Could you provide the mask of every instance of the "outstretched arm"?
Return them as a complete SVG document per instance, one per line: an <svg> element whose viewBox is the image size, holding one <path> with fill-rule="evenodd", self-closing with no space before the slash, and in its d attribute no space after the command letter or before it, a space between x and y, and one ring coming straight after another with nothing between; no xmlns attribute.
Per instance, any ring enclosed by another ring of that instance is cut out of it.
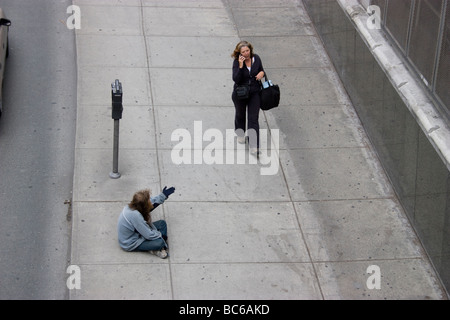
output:
<svg viewBox="0 0 450 320"><path fill-rule="evenodd" d="M157 196L153 197L151 197L150 201L152 202L153 208L151 211L152 211L161 204L162 204L167 200L170 195L174 193L175 189L174 187L171 187L167 189L167 186L165 186L162 192L162 193Z"/></svg>

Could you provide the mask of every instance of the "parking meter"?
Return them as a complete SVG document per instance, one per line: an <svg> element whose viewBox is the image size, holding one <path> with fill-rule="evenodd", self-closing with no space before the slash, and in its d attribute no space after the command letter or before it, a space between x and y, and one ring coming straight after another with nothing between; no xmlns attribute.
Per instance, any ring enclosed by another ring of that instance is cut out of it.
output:
<svg viewBox="0 0 450 320"><path fill-rule="evenodd" d="M112 91L112 119L114 119L114 126L113 159L113 170L110 174L111 179L118 179L122 175L118 171L119 146L119 121L122 117L123 108L122 101L123 94L122 89L122 85L117 78L111 85Z"/></svg>
<svg viewBox="0 0 450 320"><path fill-rule="evenodd" d="M117 120L123 119L122 118L123 107L122 100L123 98L122 85L117 78L114 83L113 82L111 86L112 88L112 119Z"/></svg>

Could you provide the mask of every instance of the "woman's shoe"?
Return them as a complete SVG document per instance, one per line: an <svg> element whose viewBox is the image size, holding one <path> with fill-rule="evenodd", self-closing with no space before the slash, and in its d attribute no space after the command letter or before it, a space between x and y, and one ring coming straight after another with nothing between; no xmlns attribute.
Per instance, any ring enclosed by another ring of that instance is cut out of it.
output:
<svg viewBox="0 0 450 320"><path fill-rule="evenodd" d="M159 257L162 259L166 259L168 256L167 250L163 249L159 251L150 251L150 253Z"/></svg>
<svg viewBox="0 0 450 320"><path fill-rule="evenodd" d="M244 136L245 137L240 137L238 136L237 140L239 144L245 144L246 142L246 137Z"/></svg>
<svg viewBox="0 0 450 320"><path fill-rule="evenodd" d="M251 155L259 157L259 156L261 153L261 151L257 148L250 148L250 153Z"/></svg>

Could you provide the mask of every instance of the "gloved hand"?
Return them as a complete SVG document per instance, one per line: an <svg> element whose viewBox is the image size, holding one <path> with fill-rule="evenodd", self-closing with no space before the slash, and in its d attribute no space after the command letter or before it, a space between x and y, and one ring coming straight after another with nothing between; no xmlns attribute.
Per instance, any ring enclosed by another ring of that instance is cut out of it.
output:
<svg viewBox="0 0 450 320"><path fill-rule="evenodd" d="M175 192L175 188L174 187L170 187L168 190L166 185L162 191L167 198L171 195L171 194Z"/></svg>

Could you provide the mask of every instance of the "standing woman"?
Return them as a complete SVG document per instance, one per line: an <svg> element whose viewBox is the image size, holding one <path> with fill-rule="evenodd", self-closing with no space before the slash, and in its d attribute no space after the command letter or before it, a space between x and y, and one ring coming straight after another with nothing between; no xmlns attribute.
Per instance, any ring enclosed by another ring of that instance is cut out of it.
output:
<svg viewBox="0 0 450 320"><path fill-rule="evenodd" d="M249 148L252 155L258 156L260 143L259 134L259 114L261 102L260 95L260 81L265 75L262 63L260 57L253 53L253 47L248 41L240 41L237 45L231 56L234 60L233 65L233 81L235 82L232 97L235 107L235 129L239 143L245 143L246 121L246 116L248 112L248 123L247 127L249 138ZM245 98L239 98L235 90L241 85L249 85L249 96Z"/></svg>

